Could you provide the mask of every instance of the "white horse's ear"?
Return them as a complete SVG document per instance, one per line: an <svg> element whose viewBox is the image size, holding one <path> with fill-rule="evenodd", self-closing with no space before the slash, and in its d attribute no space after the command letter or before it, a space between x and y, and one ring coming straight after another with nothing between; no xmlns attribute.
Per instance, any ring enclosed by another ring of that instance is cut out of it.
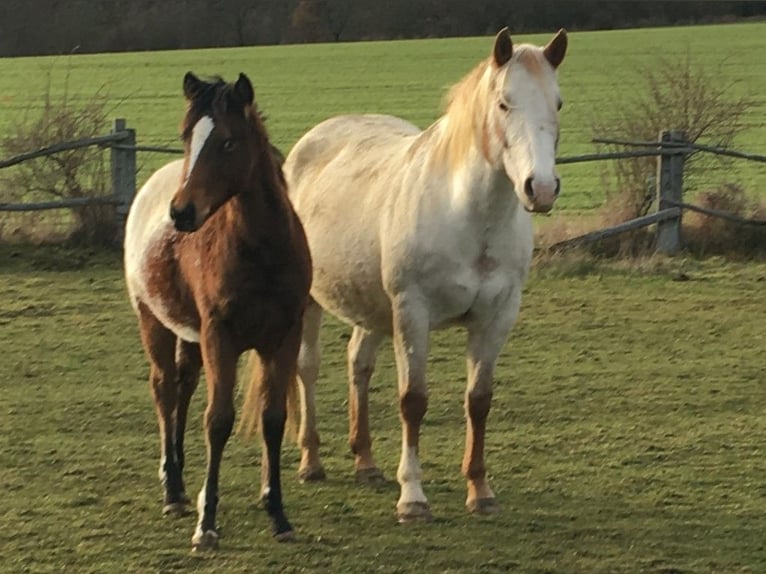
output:
<svg viewBox="0 0 766 574"><path fill-rule="evenodd" d="M499 31L496 37L493 52L493 59L494 63L497 67L501 67L507 63L511 59L513 51L513 46L509 31L507 26Z"/></svg>
<svg viewBox="0 0 766 574"><path fill-rule="evenodd" d="M546 58L555 69L560 65L564 58L566 53L568 43L566 30L562 28L550 42L545 47L543 52Z"/></svg>

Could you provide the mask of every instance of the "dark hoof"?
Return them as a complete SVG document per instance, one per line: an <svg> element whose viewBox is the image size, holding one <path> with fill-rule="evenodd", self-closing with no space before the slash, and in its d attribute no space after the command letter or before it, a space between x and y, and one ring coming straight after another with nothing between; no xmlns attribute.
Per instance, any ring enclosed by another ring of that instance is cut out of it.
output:
<svg viewBox="0 0 766 574"><path fill-rule="evenodd" d="M186 501L181 501L177 502L168 503L163 506L162 512L164 516L172 516L179 517L184 516L190 513Z"/></svg>
<svg viewBox="0 0 766 574"><path fill-rule="evenodd" d="M165 502L162 510L163 516L183 516L191 513L188 507L191 503L190 499L183 490L179 495L172 497L176 500L168 501L169 496L166 493Z"/></svg>
<svg viewBox="0 0 766 574"><path fill-rule="evenodd" d="M481 498L466 502L466 508L468 512L483 515L488 515L497 514L500 510L500 506L495 498Z"/></svg>
<svg viewBox="0 0 766 574"><path fill-rule="evenodd" d="M324 468L320 466L316 468L310 468L300 469L298 475L300 482L314 482L321 481L326 479L326 474Z"/></svg>
<svg viewBox="0 0 766 574"><path fill-rule="evenodd" d="M293 528L287 519L282 513L280 515L272 518L272 537L278 542L288 542L294 540L295 536Z"/></svg>
<svg viewBox="0 0 766 574"><path fill-rule="evenodd" d="M381 485L386 483L386 480L382 471L376 467L359 469L355 472L356 481L359 483L375 485Z"/></svg>
<svg viewBox="0 0 766 574"><path fill-rule="evenodd" d="M214 530L208 530L204 532L197 531L192 539L192 552L204 552L217 550L219 546L219 534Z"/></svg>
<svg viewBox="0 0 766 574"><path fill-rule="evenodd" d="M424 502L409 502L411 503L397 504L397 518L399 523L424 522L429 522L433 518L429 509L428 503Z"/></svg>
<svg viewBox="0 0 766 574"><path fill-rule="evenodd" d="M291 529L286 531L273 534L274 540L281 543L286 542L290 542L295 540L295 532Z"/></svg>

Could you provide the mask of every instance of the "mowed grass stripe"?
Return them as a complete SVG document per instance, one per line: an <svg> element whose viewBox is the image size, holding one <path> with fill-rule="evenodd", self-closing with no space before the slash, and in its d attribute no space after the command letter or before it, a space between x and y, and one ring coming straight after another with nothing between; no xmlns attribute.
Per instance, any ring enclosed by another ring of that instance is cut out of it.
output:
<svg viewBox="0 0 766 574"><path fill-rule="evenodd" d="M491 51L491 37L282 46L0 59L0 76L3 80L0 96L0 129L7 130L16 119L39 108L49 76L53 93L61 93L67 81L70 96L84 100L101 88L109 96L112 116L123 116L138 131L139 143L154 145L178 145L178 124L182 115L181 79L187 70L232 78L242 70L254 81L258 103L269 119L268 126L274 142L286 152L304 132L323 119L341 113L377 112L398 115L424 127L439 116L445 91ZM721 74L720 82L732 85L731 94L748 98L753 104L743 123L748 127L735 142L738 149L764 154L766 103L766 68L761 64L765 23L571 33L568 56L560 71L560 82L565 104L561 117L561 156L595 151L591 143L593 119L620 116L625 98L645 85L639 72L662 58L684 57L688 51L695 62ZM562 165L564 192L557 206L566 211L590 210L604 202L601 174L604 164ZM763 165L739 160L713 170L692 191L697 191L727 181L740 181L752 194L766 195L766 172ZM169 158L154 154L140 155L140 182ZM516 42L546 43L553 34L513 35Z"/></svg>
<svg viewBox="0 0 766 574"><path fill-rule="evenodd" d="M232 437L222 466L222 550L212 557L188 554L195 517L172 521L161 517L161 490L157 477L157 428L136 321L128 303L118 257L42 248L12 248L0 246L0 345L4 351L0 367L0 485L6 493L2 515L0 572L432 572L684 573L765 572L766 496L764 450L766 395L762 392L766 265L674 260L643 268L593 263L586 274L557 264L535 270L526 290L519 323L499 360L487 438L487 463L503 512L489 519L464 513L465 483L459 472L464 437L463 394L465 386L464 333L453 329L433 334L428 372L430 400L420 443L426 488L436 519L432 524L398 526L394 519L395 483L377 489L355 484L347 441L345 355L348 329L329 318L322 335L323 365L317 389L322 451L329 478L324 484L299 485L296 478L299 454L293 442L286 445L284 482L287 510L299 532L296 544L278 545L269 538L267 516L257 504L259 444ZM391 344L382 347L371 389L371 420L378 462L389 478L394 478L401 445ZM194 401L187 443L187 485L196 495L204 475L203 382ZM682 271L688 280L674 281Z"/></svg>

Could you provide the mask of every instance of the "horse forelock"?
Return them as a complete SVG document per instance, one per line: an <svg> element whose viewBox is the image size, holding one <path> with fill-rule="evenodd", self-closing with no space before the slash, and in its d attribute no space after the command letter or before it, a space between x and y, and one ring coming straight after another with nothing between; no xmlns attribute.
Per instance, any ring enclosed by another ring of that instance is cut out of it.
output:
<svg viewBox="0 0 766 574"><path fill-rule="evenodd" d="M543 49L537 46L526 44L522 44L516 49L511 63L521 67L534 79L536 84L542 92L545 98L549 100L551 105L554 106L557 95L557 87L556 74L555 70L545 56Z"/></svg>
<svg viewBox="0 0 766 574"><path fill-rule="evenodd" d="M234 84L226 83L221 77L217 76L206 82L203 89L190 101L181 126L182 137L186 139L190 137L198 120L205 116L214 117L227 114L232 111L232 106L240 107L245 118L249 120L253 119L260 130L264 129L259 125L265 123L265 117L257 108L254 101L252 105L245 105L237 100L234 90Z"/></svg>
<svg viewBox="0 0 766 574"><path fill-rule="evenodd" d="M507 75L513 65L521 67L532 77L539 80L545 92L547 74L552 70L550 64L546 61L542 48L529 44L514 46L513 56L509 62L498 68L490 58L484 59L459 81L450 88L445 99L444 128L441 139L436 149L438 158L444 161L450 171L458 170L466 159L472 146L477 146L486 159L490 159L491 141L499 141L506 137L495 122L491 121L490 114L492 107L498 103L493 93L500 83L506 82ZM552 94L545 93L546 98Z"/></svg>

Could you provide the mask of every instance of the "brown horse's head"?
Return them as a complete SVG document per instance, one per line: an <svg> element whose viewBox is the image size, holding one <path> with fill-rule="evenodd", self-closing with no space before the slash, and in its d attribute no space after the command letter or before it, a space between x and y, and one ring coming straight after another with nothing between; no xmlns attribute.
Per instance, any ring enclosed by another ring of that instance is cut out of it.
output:
<svg viewBox="0 0 766 574"><path fill-rule="evenodd" d="M184 77L183 90L189 105L181 127L185 151L184 178L171 201L170 216L178 231L195 231L219 208L228 200L242 190L252 178L258 155L255 147L259 146L257 112L254 108L254 92L250 80L242 73L235 83L226 83L220 79L209 82L201 80L189 71Z"/></svg>

